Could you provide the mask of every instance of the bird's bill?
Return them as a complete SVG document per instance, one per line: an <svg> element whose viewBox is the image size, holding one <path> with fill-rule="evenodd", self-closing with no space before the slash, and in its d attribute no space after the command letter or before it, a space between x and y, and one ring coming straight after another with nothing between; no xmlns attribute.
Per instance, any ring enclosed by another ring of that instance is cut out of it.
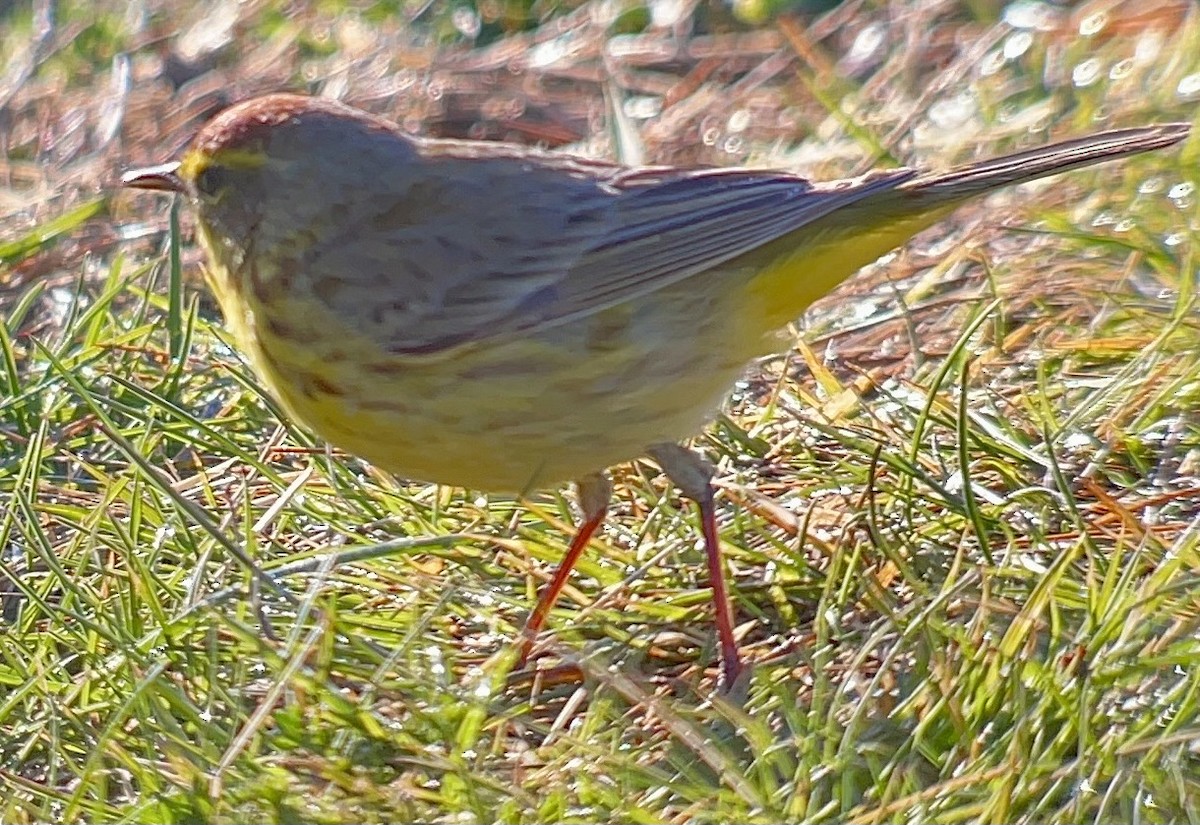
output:
<svg viewBox="0 0 1200 825"><path fill-rule="evenodd" d="M184 192L185 188L182 179L178 173L181 163L175 162L131 170L123 174L121 178L121 183L123 187L154 191Z"/></svg>

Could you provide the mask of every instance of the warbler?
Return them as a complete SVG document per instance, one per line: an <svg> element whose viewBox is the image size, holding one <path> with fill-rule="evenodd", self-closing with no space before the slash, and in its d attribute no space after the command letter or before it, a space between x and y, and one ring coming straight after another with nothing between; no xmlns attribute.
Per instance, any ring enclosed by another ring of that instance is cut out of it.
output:
<svg viewBox="0 0 1200 825"><path fill-rule="evenodd" d="M416 138L386 120L332 100L275 93L235 105L205 124L179 162L128 172L125 186L183 193L195 206L208 279L237 345L283 408L329 442L401 477L481 490L520 493L575 480L583 516L577 535L525 626L526 652L591 536L604 519L612 491L606 468L648 454L700 509L725 686L742 670L718 542L709 464L679 444L702 428L750 360L788 345L778 331L839 283L974 196L1008 185L1178 143L1190 132L1186 122L1110 131L937 173L895 167L852 179L815 183L786 171L728 168L629 167L509 144Z"/></svg>

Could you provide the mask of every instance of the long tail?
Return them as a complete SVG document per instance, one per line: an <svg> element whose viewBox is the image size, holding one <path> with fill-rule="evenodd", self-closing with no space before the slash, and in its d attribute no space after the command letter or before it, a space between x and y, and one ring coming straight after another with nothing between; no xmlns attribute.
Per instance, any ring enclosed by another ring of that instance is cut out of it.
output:
<svg viewBox="0 0 1200 825"><path fill-rule="evenodd" d="M750 263L761 267L746 287L747 318L754 319L757 331L775 330L797 317L807 306L857 271L953 211L962 202L987 191L1087 165L1170 146L1188 137L1190 124L1174 123L1146 127L1116 130L986 160L946 172L927 173L853 203L778 240L747 257Z"/></svg>
<svg viewBox="0 0 1200 825"><path fill-rule="evenodd" d="M899 186L898 190L916 195L932 204L944 201L957 201L995 188L1024 182L1088 165L1170 146L1186 139L1191 129L1190 123L1169 123L1154 126L1114 130L1020 152L967 165L950 171L927 174Z"/></svg>

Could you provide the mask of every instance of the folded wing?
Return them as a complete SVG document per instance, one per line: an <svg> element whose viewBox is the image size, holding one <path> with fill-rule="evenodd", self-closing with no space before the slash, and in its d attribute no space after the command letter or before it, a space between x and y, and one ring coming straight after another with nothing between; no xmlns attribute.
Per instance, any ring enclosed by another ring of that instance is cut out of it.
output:
<svg viewBox="0 0 1200 825"><path fill-rule="evenodd" d="M630 170L536 158L521 164L510 158L430 158L431 174L402 192L390 189L385 176L367 197L358 197L356 214L339 213L344 231L305 254L305 267L330 310L350 325L372 327L370 335L396 354L424 354L570 322L703 273L859 200L910 181L915 173L904 168L826 185L776 172L724 169L681 172L657 169Z"/></svg>

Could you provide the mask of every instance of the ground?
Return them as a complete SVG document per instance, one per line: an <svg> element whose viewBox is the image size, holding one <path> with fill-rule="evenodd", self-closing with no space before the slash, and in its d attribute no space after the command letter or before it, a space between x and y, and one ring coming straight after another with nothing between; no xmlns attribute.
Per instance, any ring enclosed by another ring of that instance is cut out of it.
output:
<svg viewBox="0 0 1200 825"><path fill-rule="evenodd" d="M1200 820L1199 618L1200 316L1196 313L1197 143L1011 190L967 207L849 282L798 321L781 354L753 366L696 445L718 464L720 524L751 681L734 700L716 695L711 617L695 515L648 463L616 468L615 512L553 614L539 670L515 672L511 641L568 539L575 515L569 495L550 490L520 501L395 479L326 446L282 417L225 340L219 315L202 291L188 208L116 190L125 167L171 159L200 124L231 101L277 88L337 96L427 134L513 140L630 162L775 166L826 179L899 163L936 167L1105 128L1194 118L1200 91L1200 19L1190 3L1031 3L844 2L826 10L764 2L416 3L65 3L8 9L0 23L0 211L0 820L5 822L686 821L1168 822Z"/></svg>

